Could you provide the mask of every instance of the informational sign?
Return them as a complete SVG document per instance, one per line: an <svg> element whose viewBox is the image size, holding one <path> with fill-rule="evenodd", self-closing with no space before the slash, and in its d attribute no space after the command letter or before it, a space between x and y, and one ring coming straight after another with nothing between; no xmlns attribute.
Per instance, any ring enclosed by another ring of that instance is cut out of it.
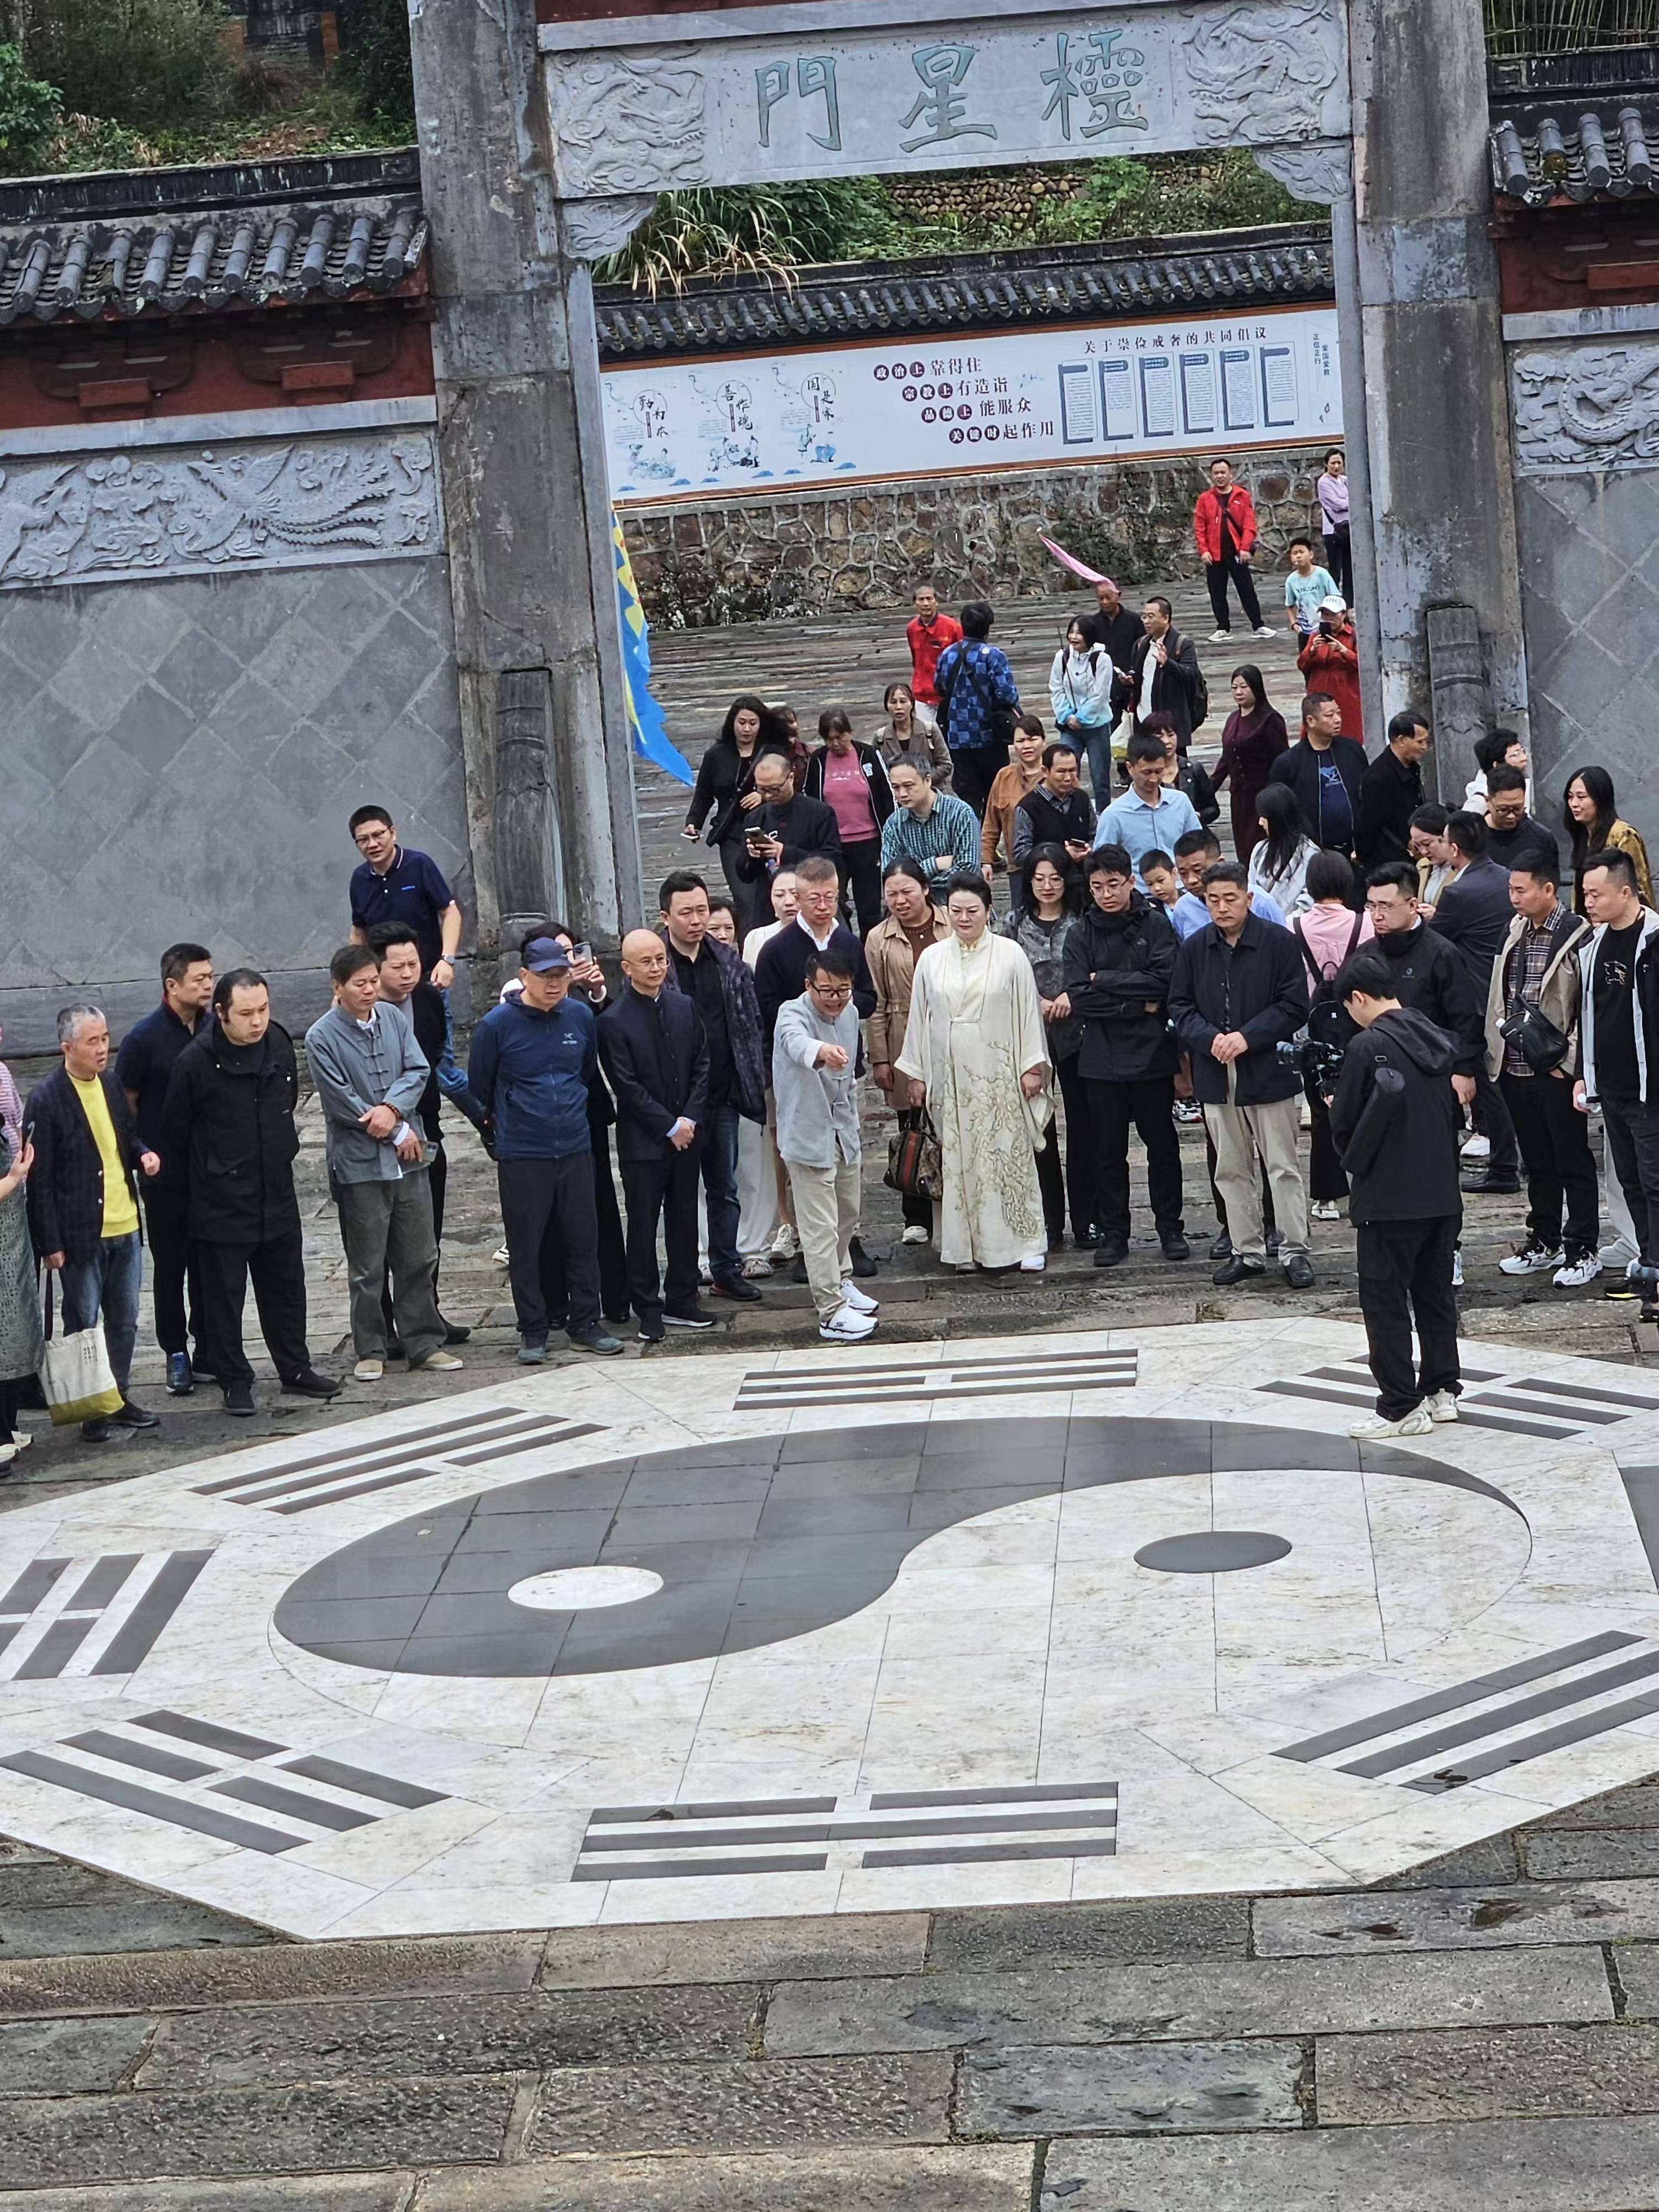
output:
<svg viewBox="0 0 1659 2212"><path fill-rule="evenodd" d="M919 340L607 369L603 382L611 497L622 505L697 499L755 489L978 472L1340 438L1342 428L1334 308L1297 308L1200 319Z"/></svg>

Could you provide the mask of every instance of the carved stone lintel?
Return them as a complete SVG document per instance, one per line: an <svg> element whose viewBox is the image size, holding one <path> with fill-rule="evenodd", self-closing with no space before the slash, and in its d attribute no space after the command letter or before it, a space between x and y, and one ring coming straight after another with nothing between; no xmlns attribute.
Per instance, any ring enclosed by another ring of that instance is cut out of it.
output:
<svg viewBox="0 0 1659 2212"><path fill-rule="evenodd" d="M11 461L0 472L0 588L9 589L420 556L443 550L432 436L427 430L410 429L389 434L343 433L300 441L272 441Z"/></svg>
<svg viewBox="0 0 1659 2212"><path fill-rule="evenodd" d="M1328 205L1352 195L1352 188L1350 149L1346 144L1319 140L1304 144L1256 149L1255 157L1257 166L1284 185L1297 199Z"/></svg>
<svg viewBox="0 0 1659 2212"><path fill-rule="evenodd" d="M619 251L637 228L653 210L657 201L653 194L628 194L608 198L571 200L560 203L559 216L562 246L571 260L599 261Z"/></svg>
<svg viewBox="0 0 1659 2212"><path fill-rule="evenodd" d="M1565 343L1512 353L1510 360L1511 410L1517 467L1524 474L1659 467L1659 336L1647 336L1613 346Z"/></svg>
<svg viewBox="0 0 1659 2212"><path fill-rule="evenodd" d="M697 181L705 163L707 79L696 50L682 46L629 60L613 54L588 54L574 62L548 64L548 97L556 148L556 172L562 189L575 198L651 191Z"/></svg>
<svg viewBox="0 0 1659 2212"><path fill-rule="evenodd" d="M1176 66L1184 73L1190 90L1195 137L1200 143L1259 145L1316 137L1329 127L1325 106L1344 68L1345 44L1342 21L1322 0L1279 0L1279 5L1249 1L1218 14L1212 9L1188 11L1188 39L1173 51Z"/></svg>

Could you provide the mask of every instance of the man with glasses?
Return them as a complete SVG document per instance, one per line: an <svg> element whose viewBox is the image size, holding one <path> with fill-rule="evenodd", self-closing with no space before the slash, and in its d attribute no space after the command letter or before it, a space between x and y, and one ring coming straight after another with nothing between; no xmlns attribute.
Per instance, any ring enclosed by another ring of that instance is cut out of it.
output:
<svg viewBox="0 0 1659 2212"><path fill-rule="evenodd" d="M807 956L805 991L777 1012L773 1056L778 1148L788 1172L809 1285L820 1320L820 1338L828 1342L855 1342L869 1336L876 1326L877 1304L853 1282L852 1242L860 1221L861 1157L856 1075L860 1017L854 1001L853 962L835 945Z"/></svg>

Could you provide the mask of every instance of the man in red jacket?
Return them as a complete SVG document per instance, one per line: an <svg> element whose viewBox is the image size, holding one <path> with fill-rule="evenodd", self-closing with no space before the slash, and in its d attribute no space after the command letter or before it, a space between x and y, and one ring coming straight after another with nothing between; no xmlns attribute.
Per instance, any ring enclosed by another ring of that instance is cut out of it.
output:
<svg viewBox="0 0 1659 2212"><path fill-rule="evenodd" d="M945 647L962 640L962 626L954 617L940 612L935 587L931 584L921 584L915 592L915 617L907 625L907 635L913 663L912 694L915 700L931 707L938 704L934 678L938 660Z"/></svg>
<svg viewBox="0 0 1659 2212"><path fill-rule="evenodd" d="M1297 657L1297 667L1307 680L1308 693L1327 693L1339 704L1341 733L1363 744L1357 634L1346 604L1340 595L1332 595L1321 602L1319 627L1310 634Z"/></svg>
<svg viewBox="0 0 1659 2212"><path fill-rule="evenodd" d="M1210 485L1197 500L1194 518L1194 539L1206 564L1206 580L1216 623L1211 641L1224 642L1232 635L1226 588L1231 578L1248 623L1260 638L1277 635L1265 624L1249 563L1258 530L1251 495L1246 489L1234 483L1230 463L1219 459L1210 464Z"/></svg>

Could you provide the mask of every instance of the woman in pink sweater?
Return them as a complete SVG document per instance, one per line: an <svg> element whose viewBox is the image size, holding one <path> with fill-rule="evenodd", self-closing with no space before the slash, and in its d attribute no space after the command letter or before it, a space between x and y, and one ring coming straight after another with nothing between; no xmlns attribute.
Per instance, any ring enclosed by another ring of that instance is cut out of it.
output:
<svg viewBox="0 0 1659 2212"><path fill-rule="evenodd" d="M1308 864L1305 883L1314 903L1289 924L1305 962L1310 1001L1321 984L1331 981L1351 955L1374 938L1373 925L1363 907L1357 912L1349 902L1356 890L1355 871L1343 854L1321 851ZM1328 1108L1324 1096L1309 1081L1304 1086L1311 1113L1310 1184L1312 1218L1322 1220L1337 1220L1349 1189L1330 1134Z"/></svg>

